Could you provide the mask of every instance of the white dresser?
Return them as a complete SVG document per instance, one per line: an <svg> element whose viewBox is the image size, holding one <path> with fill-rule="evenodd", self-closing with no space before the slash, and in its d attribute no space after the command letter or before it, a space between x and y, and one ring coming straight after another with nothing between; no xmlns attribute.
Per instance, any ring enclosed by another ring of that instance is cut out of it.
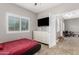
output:
<svg viewBox="0 0 79 59"><path fill-rule="evenodd" d="M49 43L49 33L46 31L33 31L33 39L40 42L47 44Z"/></svg>

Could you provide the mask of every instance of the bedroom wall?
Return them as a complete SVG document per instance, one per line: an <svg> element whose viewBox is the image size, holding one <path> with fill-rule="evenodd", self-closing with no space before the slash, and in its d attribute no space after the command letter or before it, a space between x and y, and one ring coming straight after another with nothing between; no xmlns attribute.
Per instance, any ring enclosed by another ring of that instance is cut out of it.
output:
<svg viewBox="0 0 79 59"><path fill-rule="evenodd" d="M17 38L23 38L21 37L25 38L23 37L28 38L32 38L32 30L35 30L36 28L36 14L28 10L22 8L16 5L12 4L2 4L4 3L0 4L0 42L4 42L14 40ZM12 13L23 16L30 17L30 32L18 33L7 33L6 30L6 13L8 12Z"/></svg>
<svg viewBox="0 0 79 59"><path fill-rule="evenodd" d="M49 17L49 11L51 10L46 10L43 12L38 13L37 18L37 20L41 18L48 17ZM39 27L37 25L37 30L40 31L38 30L43 31L48 31L49 30L49 26L45 26ZM38 23L38 22L37 21L37 23Z"/></svg>

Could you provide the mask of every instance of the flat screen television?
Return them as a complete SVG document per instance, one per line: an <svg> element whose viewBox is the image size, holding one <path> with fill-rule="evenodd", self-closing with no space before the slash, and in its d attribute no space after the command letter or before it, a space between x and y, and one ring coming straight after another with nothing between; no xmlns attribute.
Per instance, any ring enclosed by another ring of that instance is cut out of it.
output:
<svg viewBox="0 0 79 59"><path fill-rule="evenodd" d="M49 17L45 17L45 18L38 19L38 26L49 26Z"/></svg>

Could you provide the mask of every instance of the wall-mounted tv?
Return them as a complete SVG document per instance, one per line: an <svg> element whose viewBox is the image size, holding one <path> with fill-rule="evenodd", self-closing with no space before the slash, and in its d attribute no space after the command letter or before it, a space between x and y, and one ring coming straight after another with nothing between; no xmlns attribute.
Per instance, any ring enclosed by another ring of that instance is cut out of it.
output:
<svg viewBox="0 0 79 59"><path fill-rule="evenodd" d="M38 26L49 26L49 17L45 17L45 18L38 19Z"/></svg>

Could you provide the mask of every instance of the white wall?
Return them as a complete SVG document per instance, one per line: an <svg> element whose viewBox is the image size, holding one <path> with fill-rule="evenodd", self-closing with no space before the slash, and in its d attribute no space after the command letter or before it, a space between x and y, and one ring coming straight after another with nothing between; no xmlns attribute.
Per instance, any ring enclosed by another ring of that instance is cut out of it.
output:
<svg viewBox="0 0 79 59"><path fill-rule="evenodd" d="M32 30L35 30L36 28L36 14L32 12L22 8L16 5L12 4L2 4L4 3L0 4L0 42L3 42L13 40L19 38L25 37L26 38L32 38ZM23 16L30 17L30 32L21 33L17 33L9 34L6 32L6 12L14 13L15 14Z"/></svg>
<svg viewBox="0 0 79 59"><path fill-rule="evenodd" d="M64 21L65 25L65 30L76 32L79 32L79 18L75 18L77 19L68 19Z"/></svg>
<svg viewBox="0 0 79 59"><path fill-rule="evenodd" d="M46 12L38 13L37 16L37 20L41 18L48 17L49 17L49 11L51 10L46 10ZM39 27L37 25L37 30L46 31L50 30L49 29L49 26L45 26ZM38 25L38 22L37 23Z"/></svg>

